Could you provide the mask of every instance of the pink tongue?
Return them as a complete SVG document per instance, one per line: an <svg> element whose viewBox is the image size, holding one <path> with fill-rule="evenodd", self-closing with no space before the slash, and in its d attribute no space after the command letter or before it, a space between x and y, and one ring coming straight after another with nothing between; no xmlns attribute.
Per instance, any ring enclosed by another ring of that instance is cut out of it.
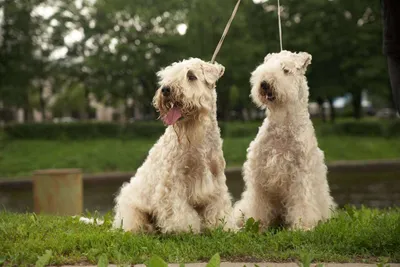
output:
<svg viewBox="0 0 400 267"><path fill-rule="evenodd" d="M181 112L179 108L175 107L172 107L164 117L163 120L166 124L171 125L175 123L181 116Z"/></svg>

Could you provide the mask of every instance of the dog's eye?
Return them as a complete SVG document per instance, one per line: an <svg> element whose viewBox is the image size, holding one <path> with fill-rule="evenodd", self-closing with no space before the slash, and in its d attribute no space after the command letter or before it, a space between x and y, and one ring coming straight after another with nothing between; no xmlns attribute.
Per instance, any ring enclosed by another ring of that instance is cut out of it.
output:
<svg viewBox="0 0 400 267"><path fill-rule="evenodd" d="M194 74L189 72L187 76L188 76L188 80L193 81L197 80L197 78Z"/></svg>
<svg viewBox="0 0 400 267"><path fill-rule="evenodd" d="M283 67L284 74L289 74L290 71L288 69L284 68Z"/></svg>

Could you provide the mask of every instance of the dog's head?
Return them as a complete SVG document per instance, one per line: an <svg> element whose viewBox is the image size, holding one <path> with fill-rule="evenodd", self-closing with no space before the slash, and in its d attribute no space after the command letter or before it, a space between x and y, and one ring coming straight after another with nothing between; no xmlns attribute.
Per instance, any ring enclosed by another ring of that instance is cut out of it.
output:
<svg viewBox="0 0 400 267"><path fill-rule="evenodd" d="M253 71L250 80L252 88L251 91L251 96L254 103L261 107L272 109L293 104L299 104L307 105L308 101L308 88L305 74L307 67L311 62L311 55L305 52L295 53L287 51L282 51L279 53L273 53L269 54L265 57L264 62Z"/></svg>
<svg viewBox="0 0 400 267"><path fill-rule="evenodd" d="M199 120L201 116L209 113L215 111L216 99L215 85L219 78L223 75L225 68L221 65L217 63L213 64L206 62L196 58L190 58L190 59L175 63L163 69L157 73L160 86L155 95L153 100L153 104L158 111L165 124L170 125L174 124L179 120L186 121L195 120Z"/></svg>

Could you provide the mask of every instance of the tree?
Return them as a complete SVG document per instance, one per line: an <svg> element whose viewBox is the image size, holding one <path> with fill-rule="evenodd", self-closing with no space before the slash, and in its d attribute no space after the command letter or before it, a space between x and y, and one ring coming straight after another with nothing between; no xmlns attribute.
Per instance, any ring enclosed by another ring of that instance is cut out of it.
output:
<svg viewBox="0 0 400 267"><path fill-rule="evenodd" d="M265 45L253 39L260 25L253 27L248 24L253 23L258 24L253 18L257 16L263 16L264 11L261 5L256 5L251 1L242 1L238 11L217 57L216 61L222 64L226 67L224 75L218 82L217 88L218 96L218 103L217 103L219 114L222 119L229 119L229 108L234 108L239 111L247 107L252 107L251 101L249 101L249 85L250 71L263 60ZM184 57L198 57L204 60L210 60L213 53L220 39L227 22L235 5L236 1L232 0L223 0L219 1L205 0L200 1L192 1L188 11L186 24L188 25L187 33L184 37L184 43L188 44L184 53ZM230 90L235 87L238 88L238 95L236 99L236 103L230 103ZM269 17L265 15L264 19L268 21Z"/></svg>
<svg viewBox="0 0 400 267"><path fill-rule="evenodd" d="M44 114L48 106L48 100L42 96L44 88L50 86L54 94L81 88L85 101L82 117L87 118L90 111L89 96L94 95L97 100L113 106L123 105L126 112L125 117L129 117L128 100L134 99L133 103L148 114L155 114L151 102L157 86L156 72L165 66L188 57L198 57L204 60L210 60L237 0L195 0L191 1L175 0L160 1L148 0L92 0L72 1L50 0L0 0L0 8L3 12L0 39L0 97L7 107L23 107L28 114L34 103ZM327 99L332 104L335 97L351 92L353 96L354 115L361 117L361 92L366 89L369 93L388 98L386 67L381 51L381 27L379 17L379 3L374 0L361 1L351 0L284 0L282 6L283 48L288 50L309 52L314 57L307 75L310 86L310 100ZM257 4L252 1L242 1L240 7L218 56L217 61L226 67L224 75L217 84L219 118L228 119L232 109L241 114L246 110L255 108L249 99L250 90L249 81L251 71L262 62L266 54L279 51L279 38L276 0L269 0ZM52 15L38 15L38 9L51 5ZM181 24L187 26L186 35L179 34L176 27Z"/></svg>
<svg viewBox="0 0 400 267"><path fill-rule="evenodd" d="M6 106L13 107L24 108L25 120L30 120L32 116L32 105L31 100L33 95L40 95L40 104L43 114L46 104L43 96L43 87L50 74L50 64L48 58L52 50L45 45L44 38L49 37L46 36L48 28L44 18L37 13L38 7L47 3L47 0L31 0L27 1L17 0L4 0L0 2L0 8L3 12L3 17L0 47L0 96Z"/></svg>

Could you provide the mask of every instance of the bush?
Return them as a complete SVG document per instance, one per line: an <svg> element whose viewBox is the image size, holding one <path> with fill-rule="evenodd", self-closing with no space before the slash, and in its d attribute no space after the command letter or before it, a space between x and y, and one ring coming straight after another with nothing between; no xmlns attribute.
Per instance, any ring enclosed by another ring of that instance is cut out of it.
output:
<svg viewBox="0 0 400 267"><path fill-rule="evenodd" d="M47 140L64 139L81 139L104 138L137 138L158 137L162 135L165 130L165 126L160 122L154 121L155 122L144 121L142 122L136 122L123 125L117 123L99 122L85 122L63 123L38 123L14 124L6 126L4 130L8 137L19 139L43 139ZM221 134L225 137L240 137L255 136L262 122L249 122L245 123L237 122L220 122Z"/></svg>
<svg viewBox="0 0 400 267"><path fill-rule="evenodd" d="M326 124L322 125L316 130L323 135L339 135L358 136L373 137L377 136L384 137L389 137L400 136L400 120L392 121L380 121L350 121L338 122L334 124Z"/></svg>
<svg viewBox="0 0 400 267"><path fill-rule="evenodd" d="M333 132L336 134L340 135L361 136L384 136L385 134L385 128L383 124L379 122L367 121L360 121L358 122L339 122L333 125Z"/></svg>
<svg viewBox="0 0 400 267"><path fill-rule="evenodd" d="M246 137L251 136L255 137L258 131L260 126L262 125L262 121L258 121L260 122L219 122L219 125L221 129L221 135L224 137Z"/></svg>
<svg viewBox="0 0 400 267"><path fill-rule="evenodd" d="M50 140L61 139L82 139L105 138L148 138L146 137L156 138L162 135L165 130L165 126L160 121L144 121L142 122L136 122L123 125L117 123L91 122L61 123L57 124L53 123L36 123L7 125L4 130L8 137L18 139L46 139ZM315 125L318 134L323 135L338 135L361 136L371 137L376 136L393 137L400 136L400 120L394 121L345 121L332 124L328 123ZM221 133L223 137L255 137L262 123L260 120L255 122L219 122Z"/></svg>
<svg viewBox="0 0 400 267"><path fill-rule="evenodd" d="M389 124L387 134L388 132L388 136L393 137L400 137L400 120L395 120L397 121L394 121Z"/></svg>
<svg viewBox="0 0 400 267"><path fill-rule="evenodd" d="M6 123L11 121L14 120L15 117L13 111L10 109L4 108L0 108L0 121L2 121L6 122Z"/></svg>
<svg viewBox="0 0 400 267"><path fill-rule="evenodd" d="M154 137L159 136L164 132L165 128L161 123L155 122L137 122L130 124L123 125L116 123L90 122L80 122L76 123L61 123L57 124L53 123L41 123L15 124L6 126L4 130L9 137L19 139L46 139L50 140L57 139L81 139L104 138L126 138L149 137Z"/></svg>

